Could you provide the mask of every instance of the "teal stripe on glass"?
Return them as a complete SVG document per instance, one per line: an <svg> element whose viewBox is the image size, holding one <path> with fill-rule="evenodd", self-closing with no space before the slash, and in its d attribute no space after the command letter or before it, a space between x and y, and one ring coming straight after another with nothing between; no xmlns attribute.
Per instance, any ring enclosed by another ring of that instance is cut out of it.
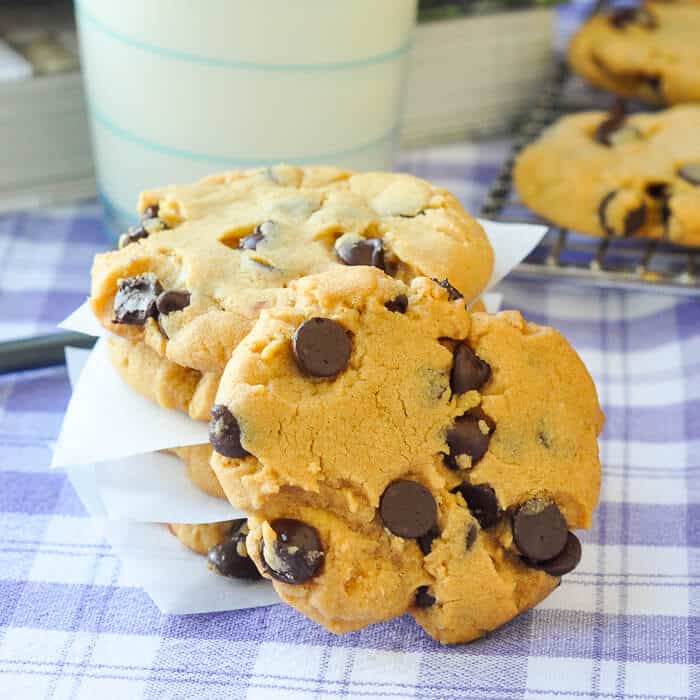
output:
<svg viewBox="0 0 700 700"><path fill-rule="evenodd" d="M266 64L217 58L217 57L200 55L147 43L117 31L106 25L92 15L85 9L81 0L75 0L76 12L80 15L80 19L90 24L97 30L112 39L125 45L171 59L207 65L215 67L247 71L274 72L318 72L339 71L376 65L396 60L408 52L412 44L410 40L392 51L351 61L317 64Z"/></svg>
<svg viewBox="0 0 700 700"><path fill-rule="evenodd" d="M397 127L392 128L380 137L369 142L345 149L306 156L300 158L290 154L273 158L256 158L233 156L218 156L213 154L201 153L176 148L146 139L120 126L114 122L104 113L93 105L89 104L90 117L98 124L125 141L138 145L148 150L161 153L165 155L230 167L235 166L246 167L269 166L284 162L301 165L307 165L321 163L327 163L338 159L372 150L384 144L394 138L397 132Z"/></svg>

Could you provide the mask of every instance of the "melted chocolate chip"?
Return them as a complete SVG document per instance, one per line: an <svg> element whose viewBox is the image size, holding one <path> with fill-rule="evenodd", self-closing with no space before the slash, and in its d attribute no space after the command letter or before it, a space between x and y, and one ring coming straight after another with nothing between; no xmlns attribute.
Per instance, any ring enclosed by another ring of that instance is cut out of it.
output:
<svg viewBox="0 0 700 700"><path fill-rule="evenodd" d="M384 491L380 500L379 513L386 528L395 535L404 538L419 538L431 531L436 526L437 509L435 501L431 493L420 483L406 479L401 479L390 483Z"/></svg>
<svg viewBox="0 0 700 700"><path fill-rule="evenodd" d="M466 342L461 342L455 346L453 353L453 364L450 379L450 386L454 394L462 394L468 391L479 389L488 381L491 375L491 369L489 364L479 358L472 350Z"/></svg>
<svg viewBox="0 0 700 700"><path fill-rule="evenodd" d="M469 551L473 546L477 538L478 533L478 529L474 525L470 525L467 531L465 541L466 550Z"/></svg>
<svg viewBox="0 0 700 700"><path fill-rule="evenodd" d="M384 248L382 239L378 238L356 239L341 237L337 242L335 246L335 252L338 257L345 265L354 266L362 265L375 267L385 270Z"/></svg>
<svg viewBox="0 0 700 700"><path fill-rule="evenodd" d="M644 224L646 216L646 207L643 202L640 206L628 212L624 218L622 235L626 237L633 236ZM619 191L614 190L605 195L598 208L598 216L601 227L608 236L615 236L616 232L612 225L607 222L607 209Z"/></svg>
<svg viewBox="0 0 700 700"><path fill-rule="evenodd" d="M131 277L118 280L118 287L113 304L114 315L113 322L119 324L144 325L147 319L156 316L156 299L163 289L153 273L144 273Z"/></svg>
<svg viewBox="0 0 700 700"><path fill-rule="evenodd" d="M407 296L403 294L399 294L393 299L385 303L385 306L389 311L402 314L406 313L408 306L408 300Z"/></svg>
<svg viewBox="0 0 700 700"><path fill-rule="evenodd" d="M700 186L700 162L690 162L692 163L687 163L680 167L678 171L678 176L693 186Z"/></svg>
<svg viewBox="0 0 700 700"><path fill-rule="evenodd" d="M169 290L161 293L156 300L156 305L158 313L162 315L167 315L173 312L181 310L189 306L191 297L190 292L183 290Z"/></svg>
<svg viewBox="0 0 700 700"><path fill-rule="evenodd" d="M427 556L431 550L433 541L440 535L440 531L437 527L433 527L425 534L417 538L417 542L420 549L423 554Z"/></svg>
<svg viewBox="0 0 700 700"><path fill-rule="evenodd" d="M118 247L120 250L129 245L139 240L147 238L150 234L141 226L130 228L130 229L119 237Z"/></svg>
<svg viewBox="0 0 700 700"><path fill-rule="evenodd" d="M459 490L463 496L470 511L483 529L487 529L496 525L500 518L502 512L494 489L488 483L478 484L473 484L463 483Z"/></svg>
<svg viewBox="0 0 700 700"><path fill-rule="evenodd" d="M331 377L335 376L347 367L352 349L352 343L348 333L339 323L327 318L314 317L305 321L296 328L292 340L293 353L300 369L307 374L317 377Z"/></svg>
<svg viewBox="0 0 700 700"><path fill-rule="evenodd" d="M246 524L246 519L241 519L234 522L227 538L222 542L210 548L207 556L209 568L223 576L240 579L251 579L256 580L262 578L255 565L248 555L245 547L246 533L240 531Z"/></svg>
<svg viewBox="0 0 700 700"><path fill-rule="evenodd" d="M258 243L266 239L266 235L270 234L274 226L274 222L268 221L258 225L253 229L252 233L244 237L239 240L239 248L247 250L256 250Z"/></svg>
<svg viewBox="0 0 700 700"><path fill-rule="evenodd" d="M448 429L446 437L450 452L445 458L446 465L454 470L461 469L457 458L461 455L468 455L471 459L471 466L475 465L483 456L487 450L491 435L495 429L495 422L479 409L474 409L457 418L452 427ZM486 427L486 432L481 429Z"/></svg>
<svg viewBox="0 0 700 700"><path fill-rule="evenodd" d="M603 145L610 147L637 140L641 137L639 131L633 126L626 123L626 115L625 106L622 101L617 101L613 107L607 118L599 124L594 133L594 137L597 142Z"/></svg>
<svg viewBox="0 0 700 700"><path fill-rule="evenodd" d="M436 599L433 595L428 592L428 586L421 586L416 589L415 599L415 603L416 607L422 608L426 608L430 607L436 603Z"/></svg>
<svg viewBox="0 0 700 700"><path fill-rule="evenodd" d="M324 553L318 532L315 528L299 520L284 518L280 518L269 523L277 536L270 546L271 551L267 551L265 543L261 543L260 555L267 572L275 579L288 584L301 584L315 576L321 567Z"/></svg>
<svg viewBox="0 0 700 700"><path fill-rule="evenodd" d="M218 453L226 457L233 458L239 458L244 457L249 454L242 446L241 441L241 431L237 420L226 406L218 404L213 406L210 412L211 418L209 426L209 440L214 450Z"/></svg>
<svg viewBox="0 0 700 700"><path fill-rule="evenodd" d="M568 533L566 522L556 504L537 499L533 499L520 506L513 516L512 521L513 539L520 553L527 558L536 562L543 562L557 557L563 550L567 542Z"/></svg>
<svg viewBox="0 0 700 700"><path fill-rule="evenodd" d="M447 279L439 280L435 278L432 278L439 286L446 290L448 294L448 298L452 301L464 298L461 292L451 285Z"/></svg>
<svg viewBox="0 0 700 700"><path fill-rule="evenodd" d="M576 568L581 559L582 553L581 543L573 533L568 532L566 543L563 550L556 556L549 560L542 562L531 562L526 560L528 564L544 571L552 576L559 577L569 573Z"/></svg>
<svg viewBox="0 0 700 700"><path fill-rule="evenodd" d="M157 218L159 213L159 203L154 203L156 204L152 204L145 208L141 216L142 220L148 219Z"/></svg>

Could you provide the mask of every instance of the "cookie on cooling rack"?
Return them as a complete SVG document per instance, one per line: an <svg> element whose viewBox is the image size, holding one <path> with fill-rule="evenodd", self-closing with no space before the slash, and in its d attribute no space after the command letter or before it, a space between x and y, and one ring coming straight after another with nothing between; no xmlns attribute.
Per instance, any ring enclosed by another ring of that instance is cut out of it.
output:
<svg viewBox="0 0 700 700"><path fill-rule="evenodd" d="M612 113L588 112L563 117L520 153L514 167L514 184L521 201L542 217L562 227L597 236L663 239L686 246L700 246L700 106L685 105L654 113L627 116L619 106Z"/></svg>
<svg viewBox="0 0 700 700"><path fill-rule="evenodd" d="M573 69L593 84L625 97L637 97L653 104L676 104L700 101L700 1L696 0L648 1L637 7L623 7L596 14L583 24L571 41L568 52L569 62Z"/></svg>

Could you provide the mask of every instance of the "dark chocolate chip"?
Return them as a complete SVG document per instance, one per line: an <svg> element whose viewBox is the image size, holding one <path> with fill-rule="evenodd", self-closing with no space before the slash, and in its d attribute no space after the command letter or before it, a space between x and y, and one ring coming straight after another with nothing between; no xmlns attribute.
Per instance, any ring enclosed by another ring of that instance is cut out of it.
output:
<svg viewBox="0 0 700 700"><path fill-rule="evenodd" d="M641 79L654 95L656 97L662 96L662 80L661 76L657 75L643 75Z"/></svg>
<svg viewBox="0 0 700 700"><path fill-rule="evenodd" d="M420 549L423 554L427 556L431 550L433 541L440 535L440 531L437 527L433 527L425 534L417 538L417 542Z"/></svg>
<svg viewBox="0 0 700 700"><path fill-rule="evenodd" d="M415 599L415 603L416 607L422 608L426 608L430 607L436 603L436 599L433 595L428 592L428 586L421 586L416 589Z"/></svg>
<svg viewBox="0 0 700 700"><path fill-rule="evenodd" d="M678 176L695 187L700 185L700 162L690 162L692 163L687 163L680 167L678 171Z"/></svg>
<svg viewBox="0 0 700 700"><path fill-rule="evenodd" d="M159 204L155 203L145 208L141 216L142 220L157 218L159 213Z"/></svg>
<svg viewBox="0 0 700 700"><path fill-rule="evenodd" d="M473 484L463 483L459 489L465 500L470 511L483 529L487 529L496 525L501 517L501 509L494 489L488 483L478 484Z"/></svg>
<svg viewBox="0 0 700 700"><path fill-rule="evenodd" d="M537 568L543 570L551 576L559 577L569 573L576 568L581 559L582 553L581 543L573 533L569 532L567 538L564 548L558 555L551 559L543 562L527 562Z"/></svg>
<svg viewBox="0 0 700 700"><path fill-rule="evenodd" d="M618 29L624 29L627 25L636 24L650 30L657 27L658 23L654 15L644 8L638 7L623 7L615 10L609 17L611 24Z"/></svg>
<svg viewBox="0 0 700 700"><path fill-rule="evenodd" d="M626 237L633 236L644 224L646 216L646 207L643 202L640 206L630 211L625 215L622 234ZM598 215L600 224L606 234L611 237L616 235L616 231L607 221L607 208L617 194L618 190L614 190L605 195L598 208Z"/></svg>
<svg viewBox="0 0 700 700"><path fill-rule="evenodd" d="M241 445L241 431L237 420L226 406L218 404L213 406L210 412L211 418L209 426L209 440L216 452L226 457L235 458L244 457L249 454Z"/></svg>
<svg viewBox="0 0 700 700"><path fill-rule="evenodd" d="M552 444L551 439L544 431L539 431L537 434L537 441L540 445L546 449L550 449Z"/></svg>
<svg viewBox="0 0 700 700"><path fill-rule="evenodd" d="M296 328L292 340L293 352L298 365L303 372L316 377L332 377L344 370L347 366L351 355L352 343L349 334L339 323L327 318L314 317L305 321Z"/></svg>
<svg viewBox="0 0 700 700"><path fill-rule="evenodd" d="M209 568L223 576L240 579L250 579L254 580L262 578L255 565L246 552L245 546L246 534L240 530L246 523L245 519L235 520L227 538L222 542L210 548L208 554L208 562Z"/></svg>
<svg viewBox="0 0 700 700"><path fill-rule="evenodd" d="M452 301L464 298L463 297L462 293L450 284L448 280L446 279L439 280L435 278L431 279L448 292L448 298Z"/></svg>
<svg viewBox="0 0 700 700"><path fill-rule="evenodd" d="M653 199L657 199L664 200L668 198L668 190L669 188L668 183L662 182L651 182L646 185L645 190L646 194Z"/></svg>
<svg viewBox="0 0 700 700"><path fill-rule="evenodd" d="M256 250L258 243L264 240L267 234L269 235L274 224L271 220L258 225L253 229L252 233L244 237L239 240L239 248L247 250Z"/></svg>
<svg viewBox="0 0 700 700"><path fill-rule="evenodd" d="M143 226L136 226L138 227L133 227L119 237L118 247L120 250L128 245L137 241L148 237L149 233L145 230Z"/></svg>
<svg viewBox="0 0 700 700"><path fill-rule="evenodd" d="M338 257L345 265L354 266L362 265L365 266L372 266L384 270L385 266L383 241L379 238L356 239L340 237L335 246L335 250Z"/></svg>
<svg viewBox="0 0 700 700"><path fill-rule="evenodd" d="M393 299L385 303L385 307L391 312L402 313L402 314L406 312L408 307L408 300L407 296L403 294L399 294Z"/></svg>
<svg viewBox="0 0 700 700"><path fill-rule="evenodd" d="M566 522L556 504L538 499L533 499L520 506L513 516L512 523L513 537L518 550L527 558L537 562L543 562L557 557L563 550L567 542L568 532Z"/></svg>
<svg viewBox="0 0 700 700"><path fill-rule="evenodd" d="M153 273L144 273L132 277L120 279L118 283L118 287L113 304L114 315L113 322L119 324L144 325L147 319L156 316L156 299L163 289Z"/></svg>
<svg viewBox="0 0 700 700"><path fill-rule="evenodd" d="M288 584L301 584L315 576L318 572L321 566L324 554L319 535L315 528L297 519L280 518L269 523L277 536L266 556L266 545L261 542L260 555L267 572L275 579Z"/></svg>
<svg viewBox="0 0 700 700"><path fill-rule="evenodd" d="M406 479L401 479L391 482L384 491L380 500L379 512L382 520L387 529L394 534L403 538L416 538L426 535L436 525L437 509L435 501L431 493L421 484L415 481Z"/></svg>
<svg viewBox="0 0 700 700"><path fill-rule="evenodd" d="M489 364L479 358L472 350L466 342L461 342L455 346L453 353L453 364L450 379L450 386L454 394L460 394L481 388L489 379L491 375L491 369Z"/></svg>
<svg viewBox="0 0 700 700"><path fill-rule="evenodd" d="M477 538L478 533L478 529L472 524L468 528L465 540L466 550L469 551L474 544Z"/></svg>
<svg viewBox="0 0 700 700"><path fill-rule="evenodd" d="M633 126L626 123L626 116L624 103L618 100L613 107L607 118L598 125L595 132L594 137L597 142L603 145L610 147L640 139L640 135L637 129Z"/></svg>
<svg viewBox="0 0 700 700"><path fill-rule="evenodd" d="M156 305L158 313L162 315L167 315L173 312L181 310L189 306L191 297L190 292L183 290L169 290L161 293L156 300Z"/></svg>
<svg viewBox="0 0 700 700"><path fill-rule="evenodd" d="M455 470L460 468L457 458L461 455L467 455L471 457L471 465L474 466L486 453L491 436L495 428L495 423L479 409L474 409L457 418L452 427L448 429L446 437L450 452L445 458L447 466ZM483 420L488 429L487 433L482 432L480 424Z"/></svg>

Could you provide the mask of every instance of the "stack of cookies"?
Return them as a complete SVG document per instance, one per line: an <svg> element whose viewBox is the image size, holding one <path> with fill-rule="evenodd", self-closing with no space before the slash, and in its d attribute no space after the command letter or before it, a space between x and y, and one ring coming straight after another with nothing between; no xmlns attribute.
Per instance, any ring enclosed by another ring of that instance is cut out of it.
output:
<svg viewBox="0 0 700 700"><path fill-rule="evenodd" d="M621 102L610 113L588 112L563 117L518 156L514 171L514 182L520 198L528 207L557 225L596 236L660 238L679 245L700 247L700 42L700 0L648 0L638 7L615 8L597 14L584 23L570 43L568 56L571 67L594 85L611 91L619 97L635 97L655 106L672 105L669 109L627 116Z"/></svg>
<svg viewBox="0 0 700 700"><path fill-rule="evenodd" d="M449 193L411 176L280 166L211 177L197 183L143 193L140 203L142 223L122 236L118 250L95 257L90 305L98 319L111 334L109 355L125 382L166 409L182 410L194 420L210 420L210 444L175 449L196 486L246 512L247 519L207 525L170 524L171 532L192 549L206 555L213 572L234 578L269 578L281 599L334 632L344 632L409 612L432 637L444 642L468 642L542 600L580 560L582 546L571 530L588 526L598 497L600 477L597 440L603 421L592 380L575 352L556 331L526 322L516 311L490 315L467 303L478 297L490 278L494 256L484 232Z"/></svg>

